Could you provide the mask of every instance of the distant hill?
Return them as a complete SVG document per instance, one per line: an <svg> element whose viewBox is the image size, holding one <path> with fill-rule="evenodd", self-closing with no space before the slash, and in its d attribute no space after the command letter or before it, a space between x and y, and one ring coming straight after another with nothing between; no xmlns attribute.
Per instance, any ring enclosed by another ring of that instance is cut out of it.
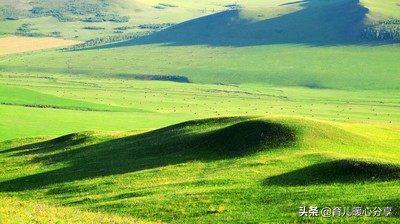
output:
<svg viewBox="0 0 400 224"><path fill-rule="evenodd" d="M40 32L57 33L61 36L69 35L73 40L75 35L84 40L101 36L83 44L85 49L58 52L54 55L48 54L27 55L12 58L8 61L0 61L3 71L25 71L66 73L130 77L183 77L193 83L210 83L227 84L260 83L284 86L299 86L312 88L355 89L398 89L398 66L393 62L398 61L399 55L396 45L390 45L400 40L400 12L398 4L393 0L388 0L377 2L370 0L328 0L324 1L310 0L292 2L287 0L275 1L248 0L237 3L228 1L214 2L210 0L201 2L187 1L183 2L175 0L162 3L151 1L131 1L124 6L124 0L119 0L119 7L114 1L109 7L123 14L130 11L131 15L129 22L78 22L70 23L58 21L54 18L31 18L26 20L38 23L19 27L35 33ZM119 31L121 36L145 31L146 35L131 35L136 38L114 38L110 37ZM0 21L0 25L11 21ZM65 24L75 24L68 27Z"/></svg>
<svg viewBox="0 0 400 224"><path fill-rule="evenodd" d="M325 1L315 0L293 1L283 0L279 1L245 0L238 3L226 0L222 1L181 1L173 0L164 2L135 0L82 0L70 1L66 0L20 1L5 0L0 3L0 27L12 24L20 24L12 29L3 29L1 34L14 34L28 36L52 36L73 39L86 40L105 36L135 33L145 30L157 30L167 28L166 24L180 24L143 40L137 43L167 43L179 45L203 44L217 46L245 46L263 44L302 43L318 45L356 43L363 39L400 39L400 12L400 7L395 0L374 1L370 0L333 0ZM94 29L84 29L89 27Z"/></svg>
<svg viewBox="0 0 400 224"><path fill-rule="evenodd" d="M158 29L164 24L174 23L178 23L195 18L211 14L226 9L223 5L216 5L207 9L210 3L179 2L165 3L135 0L48 0L36 1L32 0L22 1L18 1L5 0L0 2L0 35L37 36L49 36L60 37L69 39L86 40L113 35L125 34Z"/></svg>
<svg viewBox="0 0 400 224"><path fill-rule="evenodd" d="M273 18L263 19L263 17L267 17L271 9L265 12L259 10L255 11L238 9L225 11L208 16L182 23L134 43L166 43L174 45L192 45L196 44L218 46L242 46L272 44L294 43L295 44L328 45L355 43L359 42L364 28L364 22L368 9L359 4L358 0L341 0L329 1L307 0L305 1L283 4L273 9L274 11L285 13ZM293 3L301 7L298 11L290 12L289 8L293 7ZM249 17L250 14L253 18Z"/></svg>
<svg viewBox="0 0 400 224"><path fill-rule="evenodd" d="M185 45L232 46L248 46L274 44L304 44L316 46L326 45L366 44L364 43L377 40L392 41L400 40L400 16L389 11L388 7L395 8L400 6L389 4L385 5L375 4L369 1L349 0L335 0L329 1L307 0L304 1L288 2L280 4L246 8L246 3L230 9L187 21L165 29L151 35L109 46L113 47L157 43L180 46Z"/></svg>

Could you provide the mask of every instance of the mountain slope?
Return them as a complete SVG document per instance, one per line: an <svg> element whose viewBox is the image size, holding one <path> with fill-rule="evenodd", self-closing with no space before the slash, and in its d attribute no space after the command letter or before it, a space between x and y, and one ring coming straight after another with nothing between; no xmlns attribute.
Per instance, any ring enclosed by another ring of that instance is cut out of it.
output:
<svg viewBox="0 0 400 224"><path fill-rule="evenodd" d="M296 44L325 45L331 45L357 43L360 41L364 27L364 22L368 9L359 4L358 0L342 0L326 1L308 0L306 1L284 4L274 8L270 8L264 13L260 10L253 12L251 10L230 10L182 23L171 28L164 30L142 40L131 42L134 43L163 43L175 45L193 45L230 46L244 46L274 44L283 44L287 43ZM263 19L263 17L268 17L271 11L281 12L280 16L272 18ZM296 4L301 8L297 11L289 12L293 4ZM253 18L249 17L252 13Z"/></svg>

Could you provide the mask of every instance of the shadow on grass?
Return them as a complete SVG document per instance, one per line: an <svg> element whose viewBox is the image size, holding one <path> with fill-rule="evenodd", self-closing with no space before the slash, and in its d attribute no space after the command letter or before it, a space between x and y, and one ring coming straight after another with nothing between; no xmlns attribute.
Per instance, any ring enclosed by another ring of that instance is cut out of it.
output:
<svg viewBox="0 0 400 224"><path fill-rule="evenodd" d="M41 153L46 153L57 150L63 147L78 145L83 143L87 141L89 136L81 133L73 133L75 134L70 134L46 141L35 143L25 145L18 147L0 151L0 154L2 154L14 152L21 152L14 155L18 156L21 155L25 155Z"/></svg>
<svg viewBox="0 0 400 224"><path fill-rule="evenodd" d="M262 184L267 185L290 186L297 186L318 185L338 183L354 183L380 181L385 181L400 180L400 167L398 166L383 164L351 160L337 160L313 165L287 173L265 179Z"/></svg>
<svg viewBox="0 0 400 224"><path fill-rule="evenodd" d="M40 188L53 184L111 175L121 174L193 161L212 161L240 157L250 155L258 151L286 147L295 144L297 135L295 130L282 124L264 120L244 118L225 118L221 119L211 119L187 122L146 133L104 142L88 146L81 147L71 135L38 144L42 147L33 151L35 156L31 163L60 164L68 164L68 167L6 181L0 183L0 191L19 191ZM8 151L24 150L24 146ZM21 151L15 156L24 156ZM47 154L43 152L51 152Z"/></svg>
<svg viewBox="0 0 400 224"><path fill-rule="evenodd" d="M299 2L294 2L291 4L299 4L302 8L301 10L276 17L257 21L244 17L241 10L232 10L226 11L184 22L148 36L142 37L134 40L96 47L94 48L111 48L145 44L163 44L173 46L198 45L221 46L237 46L235 47L276 44L306 44L315 46L354 44L360 44L362 34L364 27L364 22L368 9L359 4L359 0L334 0L330 1L312 0L306 0ZM285 3L279 7L286 7ZM266 15L257 15L261 18Z"/></svg>

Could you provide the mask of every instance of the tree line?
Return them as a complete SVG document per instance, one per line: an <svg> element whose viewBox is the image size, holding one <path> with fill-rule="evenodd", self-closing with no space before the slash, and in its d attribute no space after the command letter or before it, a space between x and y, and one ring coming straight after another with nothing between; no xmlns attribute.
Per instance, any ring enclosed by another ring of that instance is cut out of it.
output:
<svg viewBox="0 0 400 224"><path fill-rule="evenodd" d="M110 36L100 37L85 41L84 43L78 44L65 49L66 50L73 50L85 48L98 46L111 43L124 41L131 40L148 35L154 32L150 31L145 31L147 32L133 33L129 33L116 35Z"/></svg>
<svg viewBox="0 0 400 224"><path fill-rule="evenodd" d="M400 20L396 20L395 19L391 20L383 21L382 22L371 24L373 25L367 26L364 30L363 37L367 39L382 40L391 40L400 41Z"/></svg>

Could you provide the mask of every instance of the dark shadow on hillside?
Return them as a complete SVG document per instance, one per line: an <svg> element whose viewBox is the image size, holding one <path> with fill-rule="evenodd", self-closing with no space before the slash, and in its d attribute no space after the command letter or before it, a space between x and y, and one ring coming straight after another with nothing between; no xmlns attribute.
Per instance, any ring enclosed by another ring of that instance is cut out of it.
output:
<svg viewBox="0 0 400 224"><path fill-rule="evenodd" d="M72 144L76 144L75 140L65 136L64 141L58 142L63 139L58 139L54 146L54 140L38 144L49 144L34 152L36 156L31 163L55 164L59 163L70 164L70 166L56 170L24 177L0 183L0 191L19 191L40 188L53 184L85 179L126 173L172 165L192 161L211 161L241 157L249 155L261 150L269 150L291 146L296 142L296 131L282 124L261 120L252 120L248 118L227 118L223 119L214 119L188 122L146 133L104 142L89 146L69 148ZM51 148L51 154L42 154L47 151Z"/></svg>
<svg viewBox="0 0 400 224"><path fill-rule="evenodd" d="M18 147L0 151L0 154L2 154L14 152L20 152L16 154L13 154L17 156L22 155L24 155L42 153L47 153L53 151L55 151L60 148L70 146L77 145L83 143L87 140L87 136L82 134L70 134L68 135L62 136L51 140L34 143Z"/></svg>
<svg viewBox="0 0 400 224"><path fill-rule="evenodd" d="M298 4L305 8L298 11L280 16L275 18L267 19L255 22L241 17L240 10L231 10L222 12L185 22L145 37L130 41L102 46L96 48L107 48L122 47L131 45L152 44L162 44L174 46L189 45L230 46L246 46L276 44L297 44L320 45L337 45L361 43L361 36L364 26L363 21L368 11L368 9L359 4L359 0L329 0L325 1L317 0L305 0ZM288 7L284 5L279 7Z"/></svg>
<svg viewBox="0 0 400 224"><path fill-rule="evenodd" d="M280 175L268 178L264 180L263 184L266 185L291 186L296 186L319 185L337 183L355 183L364 182L383 181L400 180L400 167L385 164L373 163L351 160L339 160L335 161L329 162L314 165Z"/></svg>

